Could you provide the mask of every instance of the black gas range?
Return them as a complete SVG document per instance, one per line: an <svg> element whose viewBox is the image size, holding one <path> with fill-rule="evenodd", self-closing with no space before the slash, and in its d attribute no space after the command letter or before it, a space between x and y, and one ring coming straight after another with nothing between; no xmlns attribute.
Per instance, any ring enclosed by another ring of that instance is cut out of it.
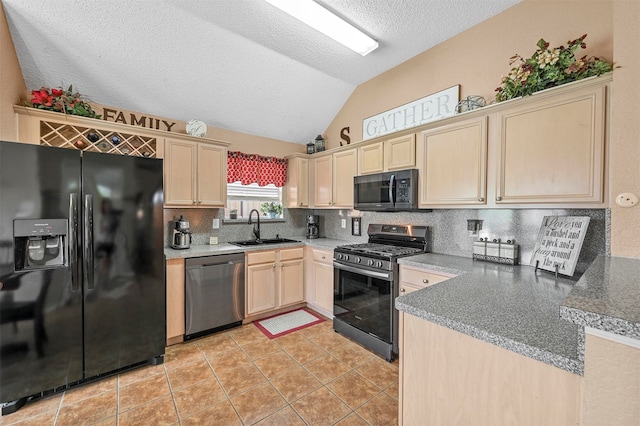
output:
<svg viewBox="0 0 640 426"><path fill-rule="evenodd" d="M393 302L398 295L398 258L427 252L428 230L426 226L370 224L368 228L369 243L339 246L334 251L334 329L391 361L398 352L398 315Z"/></svg>

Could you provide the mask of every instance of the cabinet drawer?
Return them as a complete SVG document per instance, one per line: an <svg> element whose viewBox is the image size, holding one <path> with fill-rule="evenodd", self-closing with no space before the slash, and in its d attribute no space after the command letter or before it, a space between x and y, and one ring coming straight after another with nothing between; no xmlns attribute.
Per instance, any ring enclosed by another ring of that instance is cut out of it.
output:
<svg viewBox="0 0 640 426"><path fill-rule="evenodd" d="M304 248L302 247L295 247L297 248L285 249L280 250L280 260L283 261L291 260L296 259L302 259L304 255Z"/></svg>
<svg viewBox="0 0 640 426"><path fill-rule="evenodd" d="M264 251L262 252L257 252L247 253L246 258L247 256L247 265L257 264L264 263L274 263L276 260L276 251Z"/></svg>
<svg viewBox="0 0 640 426"><path fill-rule="evenodd" d="M318 262L325 263L333 263L333 253L331 252L313 249L313 260Z"/></svg>
<svg viewBox="0 0 640 426"><path fill-rule="evenodd" d="M455 276L447 273L442 275L424 271L426 270L413 269L405 267L401 267L400 272L400 281L401 287L406 284L417 289L423 288L446 280Z"/></svg>

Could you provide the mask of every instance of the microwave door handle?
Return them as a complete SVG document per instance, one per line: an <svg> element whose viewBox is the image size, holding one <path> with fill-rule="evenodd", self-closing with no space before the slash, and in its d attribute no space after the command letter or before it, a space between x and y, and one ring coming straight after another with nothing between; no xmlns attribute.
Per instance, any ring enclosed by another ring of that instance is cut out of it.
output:
<svg viewBox="0 0 640 426"><path fill-rule="evenodd" d="M395 176L393 173L390 177L389 188L389 198L392 205L393 206L395 206Z"/></svg>

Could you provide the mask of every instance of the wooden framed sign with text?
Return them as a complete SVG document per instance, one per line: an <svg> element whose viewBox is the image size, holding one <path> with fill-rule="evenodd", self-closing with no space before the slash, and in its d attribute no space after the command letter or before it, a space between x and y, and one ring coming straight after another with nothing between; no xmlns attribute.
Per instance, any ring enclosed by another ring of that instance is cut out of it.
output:
<svg viewBox="0 0 640 426"><path fill-rule="evenodd" d="M589 217L573 216L544 216L537 239L531 261L531 265L544 270L550 271L569 276L573 275L586 233L590 219Z"/></svg>

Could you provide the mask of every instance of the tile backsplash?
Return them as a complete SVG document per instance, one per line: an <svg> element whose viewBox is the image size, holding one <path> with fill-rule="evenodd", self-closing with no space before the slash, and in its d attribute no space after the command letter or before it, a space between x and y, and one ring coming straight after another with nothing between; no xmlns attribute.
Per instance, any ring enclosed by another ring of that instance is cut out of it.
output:
<svg viewBox="0 0 640 426"><path fill-rule="evenodd" d="M366 242L368 224L373 223L427 225L430 229L429 251L439 253L467 257L472 257L473 242L482 236L491 239L513 240L520 245L520 264L529 264L541 224L544 216L589 216L590 221L576 269L577 272L584 272L598 254L609 254L609 209L442 209L429 212L360 212L348 210L316 210L312 213L321 216L321 235L330 238L343 239L348 238L358 242ZM362 237L351 237L351 217L354 214L361 216ZM470 236L467 226L467 219L478 219L483 221L482 227L477 236ZM347 229L341 228L342 218L347 218Z"/></svg>
<svg viewBox="0 0 640 426"><path fill-rule="evenodd" d="M164 221L165 225L164 234L165 246L169 246L176 220L182 215L190 224L193 240L192 244L209 244L209 237L218 237L220 243L232 241L246 240L255 238L252 232L253 226L248 224L247 220L233 221L224 221L224 209L164 209ZM277 236L301 239L305 238L306 230L306 215L310 214L308 210L290 209L284 209L284 219L272 220L261 217L261 238L273 238ZM215 218L219 218L220 229L212 229L212 223Z"/></svg>
<svg viewBox="0 0 640 426"><path fill-rule="evenodd" d="M576 270L583 273L598 254L609 254L609 209L446 209L421 212L361 212L350 210L326 210L284 209L284 219L275 221L261 220L262 238L286 237L305 240L306 230L306 215L313 214L320 216L320 236L341 240L346 243L367 242L367 226L371 223L427 225L430 230L429 251L466 257L471 257L473 242L480 237L510 239L520 245L520 264L529 264L543 217L557 215L587 216L591 217ZM169 245L175 221L182 215L189 221L193 235L193 244L208 244L210 235L218 237L220 243L238 240L253 239L252 226L245 221L223 221L224 209L164 209L165 241ZM467 219L478 219L483 221L479 236L470 236L467 226ZM351 236L351 216L361 216L361 236ZM212 229L213 218L220 218L220 229ZM346 228L341 228L341 219L346 219Z"/></svg>

